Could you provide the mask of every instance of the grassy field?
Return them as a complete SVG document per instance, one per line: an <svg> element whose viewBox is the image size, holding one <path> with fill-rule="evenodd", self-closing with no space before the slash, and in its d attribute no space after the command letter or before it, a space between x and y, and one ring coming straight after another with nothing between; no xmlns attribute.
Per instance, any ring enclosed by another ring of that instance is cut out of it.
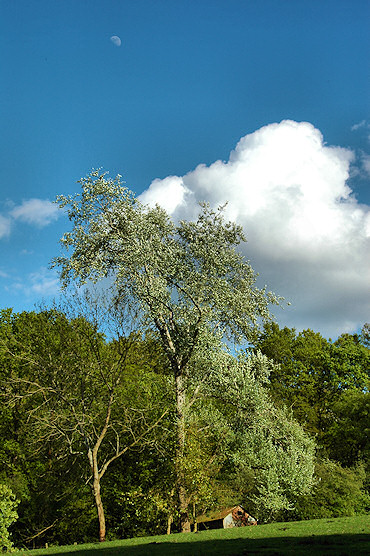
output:
<svg viewBox="0 0 370 556"><path fill-rule="evenodd" d="M269 524L252 527L204 531L196 533L136 538L110 542L56 547L27 551L16 551L15 556L26 554L30 556L54 554L76 556L194 556L210 555L219 556L281 555L286 556L326 555L339 556L370 555L370 515L343 518Z"/></svg>

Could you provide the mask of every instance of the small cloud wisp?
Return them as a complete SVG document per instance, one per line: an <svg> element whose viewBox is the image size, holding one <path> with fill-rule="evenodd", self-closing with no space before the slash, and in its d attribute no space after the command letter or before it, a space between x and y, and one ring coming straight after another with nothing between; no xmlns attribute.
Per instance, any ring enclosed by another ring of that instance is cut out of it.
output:
<svg viewBox="0 0 370 556"><path fill-rule="evenodd" d="M57 205L47 200L37 199L35 198L23 201L21 205L14 207L9 213L12 218L28 224L34 225L40 228L44 227L57 220L60 214L59 209Z"/></svg>

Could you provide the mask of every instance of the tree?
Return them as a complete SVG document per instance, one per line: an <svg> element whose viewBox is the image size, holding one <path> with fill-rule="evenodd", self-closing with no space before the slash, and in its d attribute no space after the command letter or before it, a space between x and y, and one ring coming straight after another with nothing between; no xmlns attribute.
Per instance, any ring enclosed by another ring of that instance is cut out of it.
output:
<svg viewBox="0 0 370 556"><path fill-rule="evenodd" d="M286 406L291 407L296 418L310 433L319 434L319 439L332 423L334 405L346 391L353 390L364 392L368 384L368 372L370 361L370 350L361 343L357 335L342 334L335 342L324 339L320 334L308 329L298 333L293 329L286 328L280 329L276 323L270 323L265 326L263 333L255 344L256 348L279 364L271 374L271 392L276 402L283 402Z"/></svg>
<svg viewBox="0 0 370 556"><path fill-rule="evenodd" d="M185 471L183 466L185 451L185 425L188 400L186 394L192 358L209 336L217 335L238 341L255 339L259 320L268 321L270 317L268 309L269 303L278 303L277 296L255 287L256 276L251 266L237 251L237 247L244 239L241 227L225 221L222 207L216 212L204 203L195 221L174 223L163 209L158 206L152 208L143 206L120 181L120 175L113 179L98 171L94 171L81 181L82 193L70 197L60 196L58 200L60 208L66 208L73 225L72 231L66 233L60 241L70 254L54 258L54 265L61 267L61 280L65 286L75 279L80 285L89 280L96 282L103 278L109 278L113 281L112 296L117 307L129 307L137 313L143 327L155 330L165 351L175 384L176 406L176 487L183 531L190 531Z"/></svg>
<svg viewBox="0 0 370 556"><path fill-rule="evenodd" d="M369 466L370 462L369 429L370 401L370 393L353 389L345 392L342 395L332 406L333 418L331 423L323 437L323 443L326 447L328 456L345 467L350 467L355 465L362 461Z"/></svg>
<svg viewBox="0 0 370 556"><path fill-rule="evenodd" d="M18 518L17 514L16 509L19 504L10 488L3 484L0 484L0 548L2 552L12 549L12 544L9 533L8 529L13 522Z"/></svg>
<svg viewBox="0 0 370 556"><path fill-rule="evenodd" d="M363 327L362 326L361 337L362 344L366 347L370 347L370 323L365 323Z"/></svg>
<svg viewBox="0 0 370 556"><path fill-rule="evenodd" d="M309 329L297 334L295 330L287 328L281 329L275 323L266 325L264 331L255 346L280 365L271 372L270 389L276 403L290 407L298 421L303 425L305 429L316 437L318 444L318 454L323 461L317 465L317 472L322 481L316 489L317 497L309 495L302 497L299 504L301 515L305 515L304 504L318 517L322 515L332 515L326 506L330 489L337 506L335 515L351 511L349 501L346 508L339 509L345 498L338 495L342 487L338 486L353 477L359 477L359 468L362 474L368 472L369 450L368 437L370 352L368 342L368 325L364 325L361 335L344 333L334 343ZM357 484L359 489L363 488L362 497L367 497L368 475L366 480L361 479ZM315 502L322 494L321 511Z"/></svg>
<svg viewBox="0 0 370 556"><path fill-rule="evenodd" d="M317 479L316 483L311 493L298 498L296 505L289 519L299 520L306 519L315 519L359 515L368 513L370 506L370 497L364 488L365 478L365 471L362 464L351 468L344 468L339 464L333 461L325 459L317 462L315 472Z"/></svg>
<svg viewBox="0 0 370 556"><path fill-rule="evenodd" d="M213 386L213 396L222 401L223 410L230 425L230 433L223 468L226 480L234 484L240 498L261 522L270 520L284 510L292 510L298 497L310 493L313 483L315 444L287 410L275 407L271 401L268 389L269 375L276 365L259 351L257 353L240 354L238 358L226 356L226 367L218 383Z"/></svg>
<svg viewBox="0 0 370 556"><path fill-rule="evenodd" d="M89 322L81 316L70 319L60 311L54 309L33 313L12 314L12 326L7 328L7 339L3 339L2 348L23 369L22 373L11 377L8 384L8 399L12 403L22 400L26 403L32 399L32 403L29 407L29 418L33 424L31 441L49 450L54 458L84 459L87 464L87 477L80 477L83 481L87 478L91 485L99 519L99 540L104 542L106 533L105 516L101 492L101 482L111 464L130 450L141 447L154 440L151 435L168 410L162 408L156 385L158 381L151 380L151 370L144 364L140 353L141 342L137 335L122 336L108 342L99 331L97 322Z"/></svg>
<svg viewBox="0 0 370 556"><path fill-rule="evenodd" d="M0 482L8 485L20 501L27 496L27 479L25 475L26 461L27 456L24 444L24 431L26 419L26 414L21 404L15 404L11 406L0 402ZM9 309L0 311L0 399L3 399L7 386L12 378L18 371L16 362L1 348L8 337L11 329L12 311ZM8 343L8 348L13 348Z"/></svg>

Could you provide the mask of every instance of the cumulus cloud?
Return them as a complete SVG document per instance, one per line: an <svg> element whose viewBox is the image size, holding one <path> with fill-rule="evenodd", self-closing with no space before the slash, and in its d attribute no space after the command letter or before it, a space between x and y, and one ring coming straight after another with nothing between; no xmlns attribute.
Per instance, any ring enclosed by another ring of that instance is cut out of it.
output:
<svg viewBox="0 0 370 556"><path fill-rule="evenodd" d="M357 202L347 184L351 163L355 162L355 154L348 149L325 145L321 132L309 123L286 120L266 126L240 139L227 161L219 160L209 166L201 165L184 176L170 176L162 180L156 179L141 196L143 203L163 205L175 218L192 218L196 212L199 201L209 201L214 207L227 202L227 216L243 225L248 241L244 248L246 256L260 275L259 280L293 304L283 312L275 311L279 322L300 329L310 327L332 336L342 332L355 330L368 319L370 312L369 288L370 278L370 208Z"/></svg>
<svg viewBox="0 0 370 556"><path fill-rule="evenodd" d="M48 225L59 217L59 209L57 205L47 200L33 198L28 200L23 201L21 205L15 207L10 211L10 215L15 219L34 225L41 228Z"/></svg>
<svg viewBox="0 0 370 556"><path fill-rule="evenodd" d="M168 212L172 214L180 209L180 207L188 208L190 190L185 186L183 178L176 176L170 176L163 179L155 179L150 186L149 189L140 196L140 200L145 204L157 204L164 208Z"/></svg>

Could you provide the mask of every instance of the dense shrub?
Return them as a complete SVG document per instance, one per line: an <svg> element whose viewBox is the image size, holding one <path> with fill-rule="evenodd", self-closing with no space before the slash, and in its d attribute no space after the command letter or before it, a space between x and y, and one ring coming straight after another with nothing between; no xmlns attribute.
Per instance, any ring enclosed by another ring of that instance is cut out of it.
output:
<svg viewBox="0 0 370 556"><path fill-rule="evenodd" d="M294 509L290 516L290 519L312 519L319 518L352 516L367 513L370 508L370 497L364 488L366 476L362 463L353 468L344 468L340 465L330 460L325 460L316 465L316 471L317 482L311 494L303 496L298 499Z"/></svg>
<svg viewBox="0 0 370 556"><path fill-rule="evenodd" d="M0 484L0 548L3 552L12 549L12 543L10 539L9 527L16 520L18 516L16 510L18 503L11 489L4 484Z"/></svg>

